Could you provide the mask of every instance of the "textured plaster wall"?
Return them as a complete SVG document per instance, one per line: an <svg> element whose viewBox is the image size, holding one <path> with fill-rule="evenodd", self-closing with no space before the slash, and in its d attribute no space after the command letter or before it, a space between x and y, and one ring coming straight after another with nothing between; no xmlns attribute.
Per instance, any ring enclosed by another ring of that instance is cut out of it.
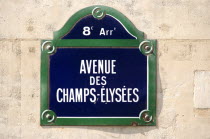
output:
<svg viewBox="0 0 210 139"><path fill-rule="evenodd" d="M200 71L209 73L210 69L210 0L148 0L144 1L140 0L113 0L109 1L105 0L10 0L5 1L0 0L0 139L15 138L34 139L41 138L45 139L72 138L98 139L115 138L130 139L137 138L158 138L165 138L169 139L178 138L210 138L210 108L203 109L194 107L195 98L194 93L199 97L199 93L210 93L209 90L202 89L203 86L209 88L210 84L203 85L201 82L210 76L199 76L194 74ZM39 122L40 98L40 39L52 39L53 31L60 29L70 16L77 11L85 7L89 6L97 4L110 6L120 11L124 14L135 24L137 28L145 33L148 39L158 39L158 61L157 82L158 86L157 95L157 126L145 127L108 127L96 126L40 127ZM193 87L196 79L196 85L199 89ZM205 91L201 91L193 92L200 89Z"/></svg>

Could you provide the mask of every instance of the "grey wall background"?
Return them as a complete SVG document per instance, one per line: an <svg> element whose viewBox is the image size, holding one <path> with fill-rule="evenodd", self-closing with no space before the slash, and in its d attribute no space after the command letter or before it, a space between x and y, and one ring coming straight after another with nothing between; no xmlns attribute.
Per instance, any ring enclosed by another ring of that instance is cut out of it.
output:
<svg viewBox="0 0 210 139"><path fill-rule="evenodd" d="M21 138L27 139L36 138L50 139L67 138L92 138L96 139L117 138L127 139L130 138L152 138L165 138L169 139L178 138L210 138L210 39L210 0L147 0L143 1L131 0L87 0L8 0L6 1L0 0L0 139ZM112 7L120 11L130 19L135 24L137 28L145 33L148 39L158 39L158 67L157 116L158 120L157 126L145 127L124 127L108 126L104 127L100 126L42 127L39 124L40 98L40 39L52 39L53 31L60 29L65 23L71 15L82 8L98 4Z"/></svg>

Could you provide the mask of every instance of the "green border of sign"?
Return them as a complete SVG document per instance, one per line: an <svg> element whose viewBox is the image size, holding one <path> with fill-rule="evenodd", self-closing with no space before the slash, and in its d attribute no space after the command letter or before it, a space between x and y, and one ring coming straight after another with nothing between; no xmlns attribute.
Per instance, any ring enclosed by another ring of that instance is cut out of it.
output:
<svg viewBox="0 0 210 139"><path fill-rule="evenodd" d="M134 126L143 125L156 125L156 40L150 40L144 39L144 34L135 27L123 14L112 8L104 6L98 5L85 8L79 11L73 15L59 31L54 32L53 40L42 40L41 43L41 99L40 122L41 125L54 126L83 125L136 125ZM56 113L55 113L49 109L49 56L56 52L56 48L67 47L67 48L78 47L102 47L111 48L115 47L120 48L127 47L125 48L133 47L139 48L140 52L144 54L147 58L148 73L147 76L148 80L147 87L148 92L147 96L148 104L147 109L140 112L139 114L139 118L92 118L62 118L56 117ZM103 18L106 14L113 16L121 22L130 34L136 36L136 39L87 39L72 39L62 40L61 38L70 31L79 20L88 15L92 15L99 20Z"/></svg>

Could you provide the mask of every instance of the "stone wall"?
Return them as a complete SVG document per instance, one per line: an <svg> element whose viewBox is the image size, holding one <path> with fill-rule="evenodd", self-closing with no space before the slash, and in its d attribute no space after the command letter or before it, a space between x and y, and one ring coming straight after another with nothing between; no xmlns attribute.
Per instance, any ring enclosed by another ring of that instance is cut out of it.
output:
<svg viewBox="0 0 210 139"><path fill-rule="evenodd" d="M54 139L63 138L83 138L92 139L120 138L125 139L132 138L170 138L191 138L210 138L210 36L210 13L209 15L210 4L210 0L149 0L145 1L129 0L113 0L109 1L105 0L50 0L0 0L0 138L4 139L13 138L22 138L26 139L39 138L50 138ZM123 127L111 126L78 126L56 127L42 127L39 125L40 97L40 39L52 39L53 31L60 29L72 14L81 9L96 4L104 5L112 7L120 11L124 14L135 24L137 28L145 33L148 39L158 39L158 61L157 82L158 86L157 95L157 126L145 127L133 127L127 126Z"/></svg>

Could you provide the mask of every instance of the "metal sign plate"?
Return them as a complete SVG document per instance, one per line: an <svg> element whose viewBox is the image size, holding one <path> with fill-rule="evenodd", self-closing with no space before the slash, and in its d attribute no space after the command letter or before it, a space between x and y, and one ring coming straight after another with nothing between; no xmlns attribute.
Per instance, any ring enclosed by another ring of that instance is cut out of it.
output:
<svg viewBox="0 0 210 139"><path fill-rule="evenodd" d="M54 40L42 40L41 45L41 110L40 119L41 125L156 125L156 40L145 40L142 32L138 31L130 21L119 12L109 7L101 6L93 6L84 9L74 14L60 30L54 33Z"/></svg>

